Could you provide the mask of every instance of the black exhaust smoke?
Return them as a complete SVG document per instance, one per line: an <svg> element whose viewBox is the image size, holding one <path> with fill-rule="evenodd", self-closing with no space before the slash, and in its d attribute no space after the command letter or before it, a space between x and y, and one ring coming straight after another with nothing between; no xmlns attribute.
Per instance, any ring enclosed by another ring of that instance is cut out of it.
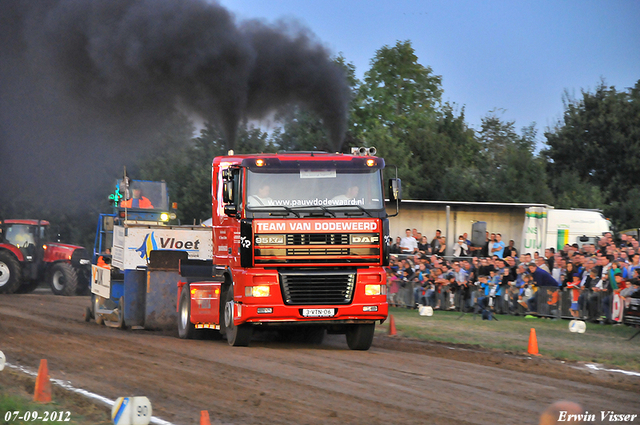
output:
<svg viewBox="0 0 640 425"><path fill-rule="evenodd" d="M255 20L236 24L231 14L220 5L199 0L138 0L80 1L62 0L45 4L30 2L26 5L3 1L4 8L19 5L26 23L23 33L27 46L54 68L57 75L78 99L123 111L158 110L162 112L175 106L176 102L208 119L215 118L224 128L229 144L233 144L236 128L242 117L260 117L276 107L289 102L302 102L322 117L338 149L346 127L346 108L349 92L343 71L330 60L328 53L305 28L284 25L270 26Z"/></svg>
<svg viewBox="0 0 640 425"><path fill-rule="evenodd" d="M66 151L65 158L79 152L77 163L87 159L88 145L102 144L102 158L119 151L112 146L132 148L130 140L158 129L159 124L178 107L220 124L225 132L228 148L233 147L237 126L242 118L258 118L287 103L301 103L319 115L328 129L336 150L340 150L346 127L349 90L343 70L331 61L329 53L308 30L294 24L269 25L259 21L236 22L232 14L220 5L202 0L76 0L38 1L2 0L0 6L0 134L1 149L0 166L15 162L18 155L46 148ZM67 171L73 171L72 160L61 166Z"/></svg>

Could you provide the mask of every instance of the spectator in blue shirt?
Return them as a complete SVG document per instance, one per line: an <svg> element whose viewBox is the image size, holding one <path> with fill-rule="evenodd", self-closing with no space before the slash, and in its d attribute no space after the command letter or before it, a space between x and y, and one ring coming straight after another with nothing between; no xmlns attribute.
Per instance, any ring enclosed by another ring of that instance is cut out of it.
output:
<svg viewBox="0 0 640 425"><path fill-rule="evenodd" d="M503 258L504 254L505 244L501 239L501 235L500 233L496 233L496 242L494 242L491 251L491 255L495 255L499 258Z"/></svg>
<svg viewBox="0 0 640 425"><path fill-rule="evenodd" d="M552 277L553 276L541 268L537 266L535 262L530 262L528 265L529 271L538 287L543 286L558 287L559 285L557 281Z"/></svg>

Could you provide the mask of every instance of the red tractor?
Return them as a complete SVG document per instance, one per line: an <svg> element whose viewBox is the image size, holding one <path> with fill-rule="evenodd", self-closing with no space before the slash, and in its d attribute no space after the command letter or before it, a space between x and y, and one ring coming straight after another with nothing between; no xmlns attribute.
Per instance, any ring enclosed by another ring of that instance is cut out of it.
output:
<svg viewBox="0 0 640 425"><path fill-rule="evenodd" d="M10 219L0 221L0 293L28 293L34 291L41 281L47 281L50 285L53 293L57 295L71 295L88 293L90 277L90 257L88 253L83 247L48 241L49 222L42 220Z"/></svg>

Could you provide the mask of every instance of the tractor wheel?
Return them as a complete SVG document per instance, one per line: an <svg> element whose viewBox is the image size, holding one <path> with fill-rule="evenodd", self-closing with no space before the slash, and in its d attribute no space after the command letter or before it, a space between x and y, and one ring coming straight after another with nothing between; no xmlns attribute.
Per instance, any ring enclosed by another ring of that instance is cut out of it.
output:
<svg viewBox="0 0 640 425"><path fill-rule="evenodd" d="M178 317L178 334L180 339L193 339L196 335L195 325L190 321L191 307L191 303L189 286L187 285L182 287L179 304Z"/></svg>
<svg viewBox="0 0 640 425"><path fill-rule="evenodd" d="M57 263L53 265L49 274L49 281L52 291L56 295L70 296L75 295L78 284L77 275L75 270L71 264L65 263Z"/></svg>
<svg viewBox="0 0 640 425"><path fill-rule="evenodd" d="M0 251L0 293L4 293L11 294L16 292L21 285L22 281L22 271L21 266L17 259L9 252L5 251Z"/></svg>
<svg viewBox="0 0 640 425"><path fill-rule="evenodd" d="M23 283L18 289L15 293L25 294L34 292L40 284L40 281L36 279L37 280L31 280L27 282L23 282Z"/></svg>
<svg viewBox="0 0 640 425"><path fill-rule="evenodd" d="M346 338L348 346L351 350L368 350L372 344L373 340L375 327L375 323L373 324L367 324L353 325L348 328L346 334Z"/></svg>
<svg viewBox="0 0 640 425"><path fill-rule="evenodd" d="M234 346L248 346L252 336L253 331L253 327L249 324L235 325L233 320L234 314L234 288L232 284L226 293L224 309L224 317L221 324L221 329L223 325L228 344Z"/></svg>

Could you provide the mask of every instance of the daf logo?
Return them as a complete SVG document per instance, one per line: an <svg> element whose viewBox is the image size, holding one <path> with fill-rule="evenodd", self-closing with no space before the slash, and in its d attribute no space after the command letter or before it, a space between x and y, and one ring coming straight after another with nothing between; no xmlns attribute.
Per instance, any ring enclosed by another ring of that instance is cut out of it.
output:
<svg viewBox="0 0 640 425"><path fill-rule="evenodd" d="M351 235L351 244L375 244L379 242L379 236L377 235Z"/></svg>

